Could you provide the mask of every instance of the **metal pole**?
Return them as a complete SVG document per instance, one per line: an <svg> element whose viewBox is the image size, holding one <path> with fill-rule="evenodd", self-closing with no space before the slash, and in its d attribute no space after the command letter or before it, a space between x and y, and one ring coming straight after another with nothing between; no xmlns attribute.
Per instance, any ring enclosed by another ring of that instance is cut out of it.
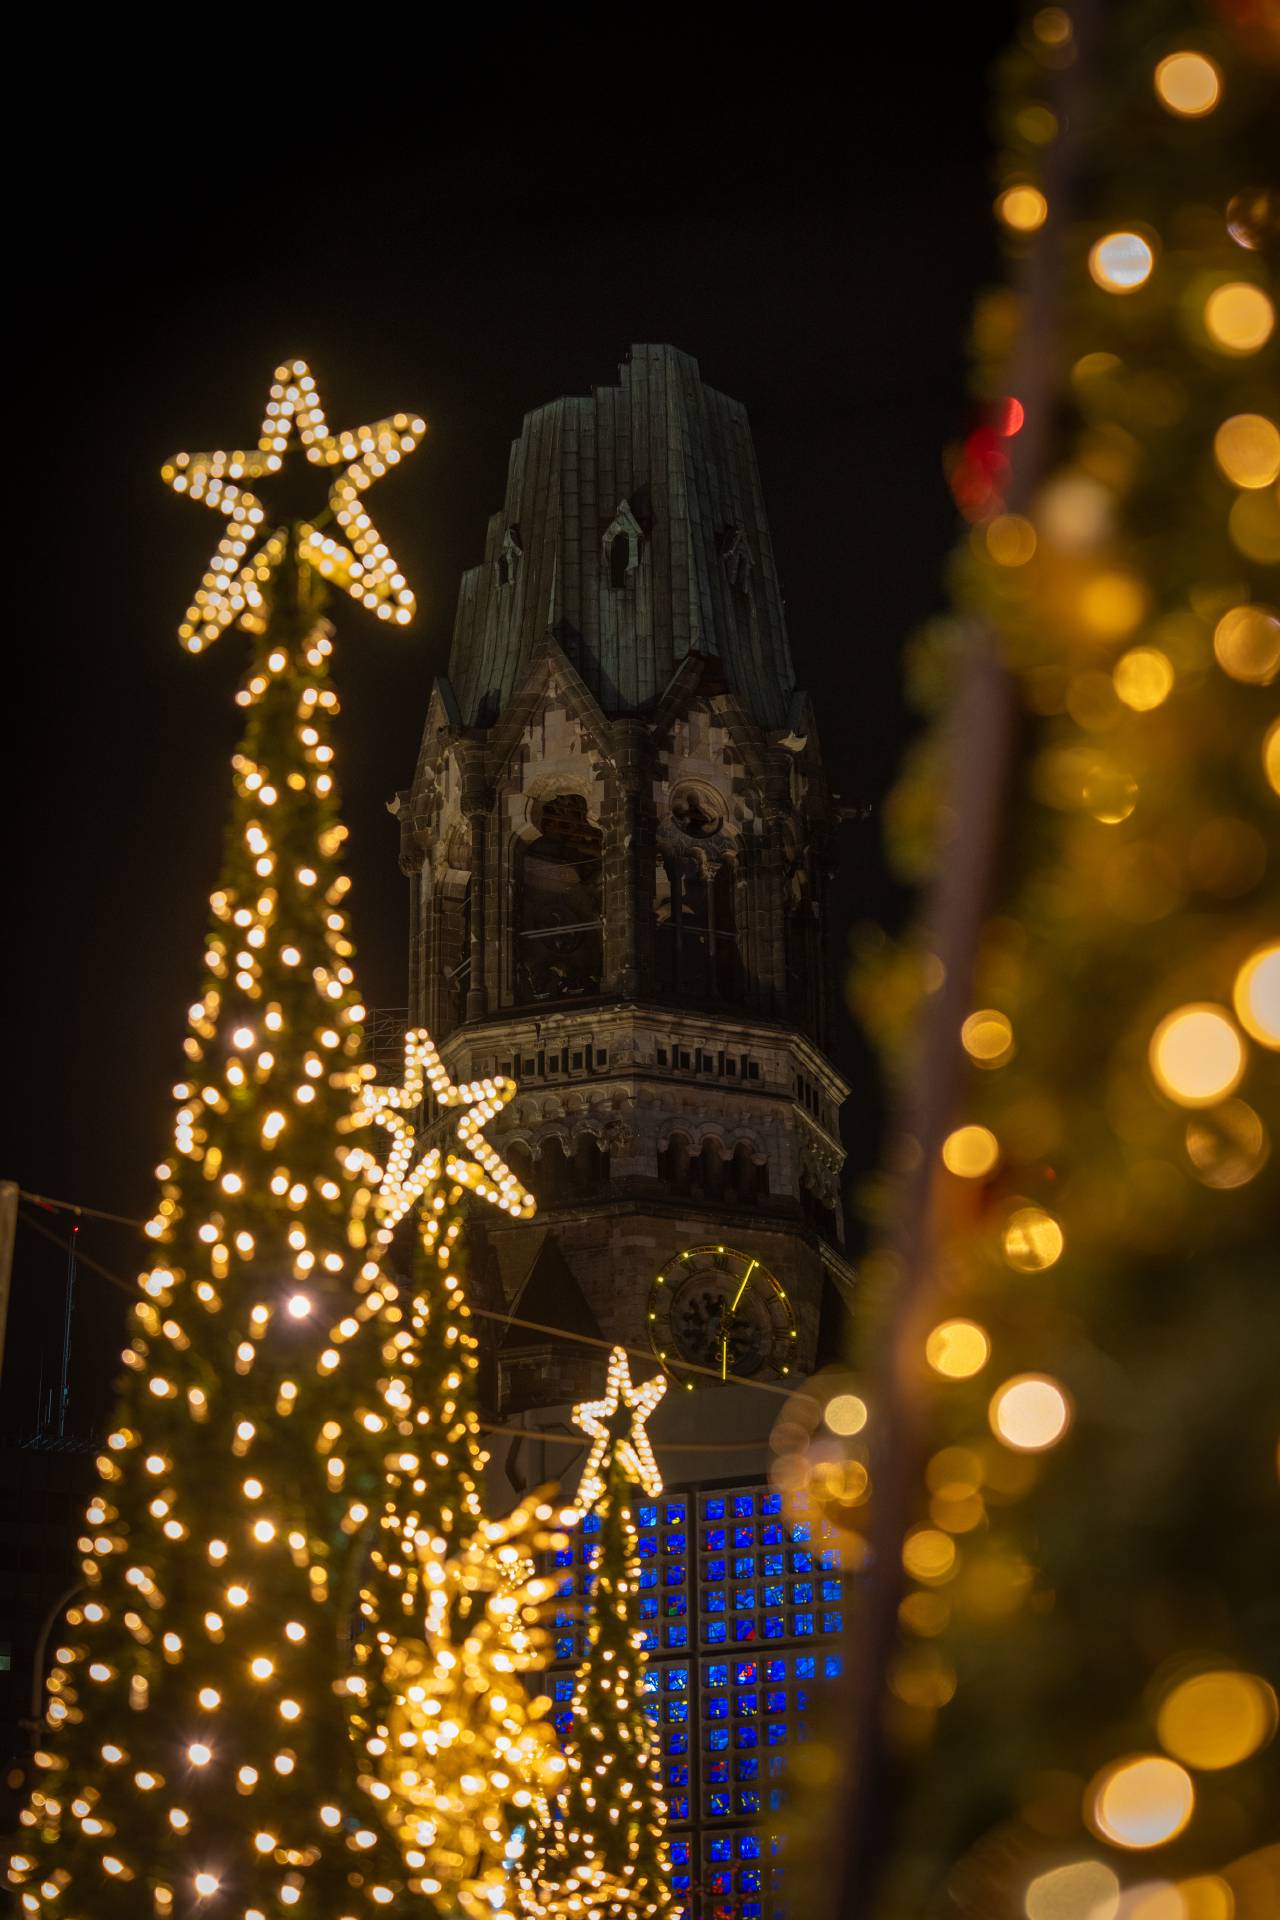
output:
<svg viewBox="0 0 1280 1920"><path fill-rule="evenodd" d="M68 1244L67 1274L58 1417L58 1433L60 1438L65 1437L66 1416L69 1394L69 1362L76 1279L76 1262L79 1228L78 1224L73 1226Z"/></svg>

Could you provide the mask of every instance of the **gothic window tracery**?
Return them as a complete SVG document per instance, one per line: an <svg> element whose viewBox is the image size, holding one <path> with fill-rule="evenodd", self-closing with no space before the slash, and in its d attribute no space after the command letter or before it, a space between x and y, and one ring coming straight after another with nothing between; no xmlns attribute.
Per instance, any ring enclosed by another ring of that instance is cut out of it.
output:
<svg viewBox="0 0 1280 1920"><path fill-rule="evenodd" d="M713 787L702 781L685 781L673 788L667 818L659 824L654 893L656 970L658 990L693 1000L735 1000L740 996L742 975L736 920L736 845L727 821L725 801Z"/></svg>
<svg viewBox="0 0 1280 1920"><path fill-rule="evenodd" d="M542 803L536 836L517 845L514 867L513 964L514 997L517 1004L556 1001L599 992L603 966L602 834L588 817L586 801L578 794L559 794Z"/></svg>
<svg viewBox="0 0 1280 1920"><path fill-rule="evenodd" d="M602 556L609 573L610 585L615 590L622 590L627 586L639 567L645 535L643 526L633 510L632 502L624 498L619 501L615 516L602 535Z"/></svg>
<svg viewBox="0 0 1280 1920"><path fill-rule="evenodd" d="M497 581L500 586L512 586L518 575L523 554L518 525L510 525L505 529L502 546L496 564Z"/></svg>

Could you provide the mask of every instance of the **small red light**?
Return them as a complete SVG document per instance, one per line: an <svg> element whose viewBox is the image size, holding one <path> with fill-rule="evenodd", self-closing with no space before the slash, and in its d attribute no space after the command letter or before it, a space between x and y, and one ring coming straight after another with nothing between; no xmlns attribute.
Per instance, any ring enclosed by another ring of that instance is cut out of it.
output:
<svg viewBox="0 0 1280 1920"><path fill-rule="evenodd" d="M1011 437L1017 434L1025 421L1025 410L1022 404L1016 397L1010 396L1001 402L998 412L998 430L1002 437Z"/></svg>

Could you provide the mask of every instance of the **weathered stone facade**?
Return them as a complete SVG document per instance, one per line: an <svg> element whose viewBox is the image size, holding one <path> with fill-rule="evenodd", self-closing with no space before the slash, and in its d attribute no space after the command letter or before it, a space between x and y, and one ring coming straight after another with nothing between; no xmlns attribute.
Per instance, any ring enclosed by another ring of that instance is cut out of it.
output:
<svg viewBox="0 0 1280 1920"><path fill-rule="evenodd" d="M432 1029L455 1078L513 1073L521 1091L492 1136L540 1200L533 1225L483 1218L473 1280L480 1303L540 1323L645 1347L654 1273L682 1249L715 1241L747 1249L784 1288L795 1317L795 1371L812 1367L825 1275L843 1277L838 1111L848 1089L825 1054L824 865L831 815L810 709L793 676L749 430L741 407L702 385L695 362L669 348L635 347L618 386L532 413L513 447L505 508L491 520L485 562L464 577L449 677L434 686L413 785L396 800L412 902L410 1019ZM499 1345L504 1411L563 1404L600 1379L599 1352L514 1326Z"/></svg>

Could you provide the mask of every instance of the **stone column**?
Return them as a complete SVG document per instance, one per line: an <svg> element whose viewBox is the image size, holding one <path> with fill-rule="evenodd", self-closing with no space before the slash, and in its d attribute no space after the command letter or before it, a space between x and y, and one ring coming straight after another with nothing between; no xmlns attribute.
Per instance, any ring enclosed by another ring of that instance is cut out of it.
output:
<svg viewBox="0 0 1280 1920"><path fill-rule="evenodd" d="M652 886L653 840L651 809L646 806L646 784L649 767L649 731L642 722L621 720L614 723L613 777L604 812L604 900L605 934L604 991L626 998L637 997L652 979Z"/></svg>

